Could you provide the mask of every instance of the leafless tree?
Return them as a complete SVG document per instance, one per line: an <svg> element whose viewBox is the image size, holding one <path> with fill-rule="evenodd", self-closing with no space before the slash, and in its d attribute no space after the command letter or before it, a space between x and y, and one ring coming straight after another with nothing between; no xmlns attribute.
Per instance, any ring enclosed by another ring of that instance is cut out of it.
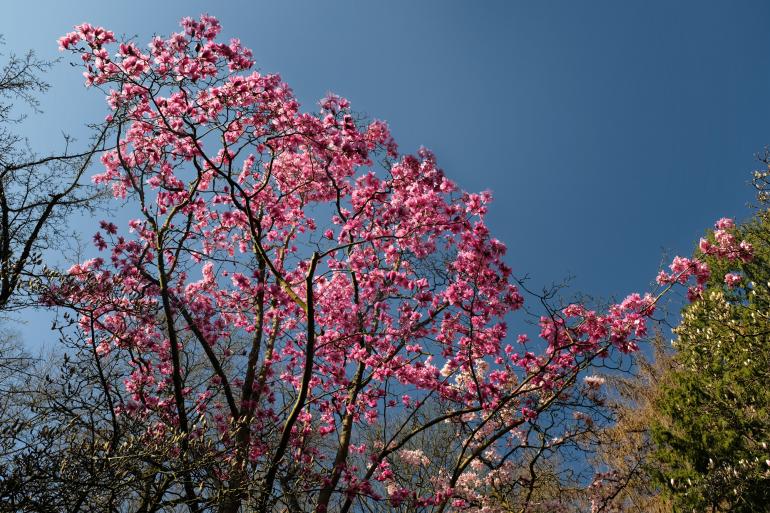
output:
<svg viewBox="0 0 770 513"><path fill-rule="evenodd" d="M43 271L43 257L46 252L60 247L67 242L66 219L76 211L87 211L95 208L100 191L83 178L85 172L104 146L106 126L92 127L93 134L89 142L79 149L74 149L75 141L69 136L63 136L63 147L58 151L44 153L34 150L22 132L24 118L39 111L38 95L47 92L50 86L43 78L43 74L52 66L52 62L41 60L31 51L22 56L7 54L0 70L0 311L6 312L29 304L24 299Z"/></svg>
<svg viewBox="0 0 770 513"><path fill-rule="evenodd" d="M88 367L74 367L71 359L64 360L64 365L55 372L52 365L30 355L8 326L7 317L10 312L19 312L33 304L40 286L52 271L43 259L56 258L56 252L70 243L67 227L70 216L97 208L100 191L89 184L83 175L104 147L107 126L90 126L91 136L87 143L80 145L72 138L64 135L59 151L36 151L23 133L25 118L40 112L39 96L51 88L43 77L54 63L39 58L31 51L24 54L0 53L0 233L0 317L6 327L0 335L0 511L75 511L79 509L66 507L50 495L57 485L56 474L75 476L66 468L73 461L71 452L89 441L62 416L52 419L55 406L71 402L68 408L76 408L69 399L92 400L86 419L95 420L97 402ZM71 378L65 386L61 379L67 372ZM63 446L74 441L75 432L80 438L65 450ZM78 501L76 493L70 499Z"/></svg>

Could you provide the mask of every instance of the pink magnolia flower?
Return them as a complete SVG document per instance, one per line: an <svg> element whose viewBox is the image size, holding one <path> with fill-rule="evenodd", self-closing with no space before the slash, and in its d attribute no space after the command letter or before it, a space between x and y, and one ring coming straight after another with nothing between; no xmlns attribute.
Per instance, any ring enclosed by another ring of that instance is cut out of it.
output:
<svg viewBox="0 0 770 513"><path fill-rule="evenodd" d="M727 286L732 289L738 285L742 280L742 276L736 273L729 273L724 276L724 281Z"/></svg>

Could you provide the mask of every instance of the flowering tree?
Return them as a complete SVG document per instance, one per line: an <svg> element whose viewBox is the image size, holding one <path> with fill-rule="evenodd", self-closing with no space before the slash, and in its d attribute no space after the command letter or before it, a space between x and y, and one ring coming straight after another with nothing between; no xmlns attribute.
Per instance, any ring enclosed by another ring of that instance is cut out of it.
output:
<svg viewBox="0 0 770 513"><path fill-rule="evenodd" d="M491 195L465 193L445 176L428 150L401 156L384 122L357 119L346 100L332 94L321 101L319 113L304 113L281 77L252 72L252 54L237 41L218 43L219 21L204 15L199 20L183 19L183 32L152 40L147 51L129 41L118 44L110 31L84 24L60 39L60 46L82 57L87 85L102 88L112 111L107 120L115 135L114 149L103 155L104 171L93 178L136 207L127 233L106 221L92 240L108 256L79 263L51 290L47 300L79 312L78 328L99 358L129 365L123 392L114 395L114 415L133 418L147 426L141 444L164 453L155 478L134 499L148 510L185 504L191 511L374 511L494 511L490 497L501 482L518 483L523 494L532 494L534 460L585 430L600 382L577 379L596 359L637 350L656 298L634 294L602 314L579 305L543 312L538 342L521 333L509 343L505 317L522 307L523 299L504 261L505 245L491 236L483 220ZM698 266L689 261L661 279L667 285L686 281ZM428 438L445 440L442 454L425 454L419 442Z"/></svg>

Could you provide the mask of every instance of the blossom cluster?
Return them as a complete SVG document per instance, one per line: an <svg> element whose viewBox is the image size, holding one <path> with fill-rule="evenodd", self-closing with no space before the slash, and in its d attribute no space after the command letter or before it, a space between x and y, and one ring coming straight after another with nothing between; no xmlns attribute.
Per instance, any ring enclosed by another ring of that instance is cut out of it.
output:
<svg viewBox="0 0 770 513"><path fill-rule="evenodd" d="M727 218L721 218L715 223L713 232L714 242L702 237L699 243L699 250L705 256L713 256L728 262L750 262L753 257L753 247L749 242L738 240L733 233L735 226L734 220ZM670 273L661 270L656 281L661 285L668 285L676 283L685 284L694 276L696 284L688 288L688 298L693 301L701 297L703 287L711 276L711 270L708 264L700 258L688 258L676 256L670 265ZM735 287L741 280L741 276L736 273L729 273L724 276L724 281L729 288Z"/></svg>

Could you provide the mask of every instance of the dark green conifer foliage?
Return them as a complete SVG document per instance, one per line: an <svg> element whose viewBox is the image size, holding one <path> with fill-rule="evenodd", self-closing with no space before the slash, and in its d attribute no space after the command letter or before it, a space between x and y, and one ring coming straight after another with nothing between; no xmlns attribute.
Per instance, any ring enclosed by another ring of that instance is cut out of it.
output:
<svg viewBox="0 0 770 513"><path fill-rule="evenodd" d="M681 323L676 329L674 369L663 384L656 405L658 411L651 430L656 446L654 472L662 487L672 497L678 511L745 512L770 511L770 360L770 212L759 212L753 220L735 229L736 237L748 240L754 246L754 259L748 263L729 263L705 256L712 270L712 277L700 298L684 309ZM743 277L735 287L729 288L722 279L728 271L738 273Z"/></svg>

